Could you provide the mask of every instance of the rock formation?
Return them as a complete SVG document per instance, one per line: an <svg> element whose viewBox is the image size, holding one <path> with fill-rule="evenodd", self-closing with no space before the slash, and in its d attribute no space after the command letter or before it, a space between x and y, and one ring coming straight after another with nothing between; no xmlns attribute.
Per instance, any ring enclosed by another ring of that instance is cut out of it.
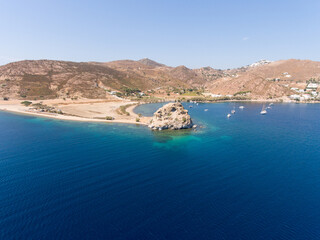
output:
<svg viewBox="0 0 320 240"><path fill-rule="evenodd" d="M155 112L153 117L150 122L149 127L150 128L154 130L159 130L170 129L174 130L192 128L193 124L190 116L187 109L186 111L180 102L176 102L174 103L169 103L165 105L159 109Z"/></svg>

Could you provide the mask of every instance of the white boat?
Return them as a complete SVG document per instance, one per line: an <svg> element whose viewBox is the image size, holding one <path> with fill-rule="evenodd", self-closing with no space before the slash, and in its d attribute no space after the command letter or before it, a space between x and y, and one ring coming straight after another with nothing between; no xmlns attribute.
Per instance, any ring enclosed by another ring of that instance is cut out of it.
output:
<svg viewBox="0 0 320 240"><path fill-rule="evenodd" d="M208 109L204 109L204 111L208 111Z"/></svg>
<svg viewBox="0 0 320 240"><path fill-rule="evenodd" d="M227 118L230 118L231 116L231 114L229 114L228 113Z"/></svg>
<svg viewBox="0 0 320 240"><path fill-rule="evenodd" d="M244 106L239 106L239 109L244 109Z"/></svg>
<svg viewBox="0 0 320 240"><path fill-rule="evenodd" d="M264 105L260 113L262 115L266 115L267 113L266 108L265 110L265 105Z"/></svg>
<svg viewBox="0 0 320 240"><path fill-rule="evenodd" d="M265 110L263 110L259 113L262 115L266 115L267 113L267 111Z"/></svg>
<svg viewBox="0 0 320 240"><path fill-rule="evenodd" d="M235 114L236 111L235 110L231 110L231 113L234 114Z"/></svg>
<svg viewBox="0 0 320 240"><path fill-rule="evenodd" d="M272 106L273 104L274 103L270 103L269 106Z"/></svg>

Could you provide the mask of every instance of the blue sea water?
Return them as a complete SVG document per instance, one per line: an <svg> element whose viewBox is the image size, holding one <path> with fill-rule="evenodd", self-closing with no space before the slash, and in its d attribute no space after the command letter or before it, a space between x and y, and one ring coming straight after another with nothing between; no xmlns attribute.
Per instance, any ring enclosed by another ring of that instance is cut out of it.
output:
<svg viewBox="0 0 320 240"><path fill-rule="evenodd" d="M196 132L188 130L175 132L168 131L154 132L143 126L118 124L88 123L61 121L0 112L0 239L209 239L320 239L320 106L316 104L276 104L264 116L259 114L262 105L246 103L243 110L238 109L239 104L228 103L192 105L185 104L196 124L203 126ZM135 111L147 115L156 110L159 104L140 105ZM235 106L237 112L229 120L225 117Z"/></svg>

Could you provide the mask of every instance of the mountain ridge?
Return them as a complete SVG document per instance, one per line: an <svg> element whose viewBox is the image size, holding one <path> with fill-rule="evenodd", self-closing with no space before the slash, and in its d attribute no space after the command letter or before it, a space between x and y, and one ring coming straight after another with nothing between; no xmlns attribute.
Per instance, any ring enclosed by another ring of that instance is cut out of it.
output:
<svg viewBox="0 0 320 240"><path fill-rule="evenodd" d="M183 89L200 88L210 93L225 95L232 95L242 92L248 92L252 99L265 98L276 98L289 95L293 92L289 88L298 86L302 87L311 79L320 80L320 62L308 60L293 59L274 61L263 60L244 67L224 70L207 67L192 69L182 65L175 67L170 67L147 58L136 61L132 60L122 60L107 62L78 62L42 59L38 60L26 60L10 63L0 66L0 97L7 96L14 99L41 98L66 98L71 97L96 98L106 98L106 90L123 91L124 88L136 88L144 91L161 88L169 90L175 88Z"/></svg>

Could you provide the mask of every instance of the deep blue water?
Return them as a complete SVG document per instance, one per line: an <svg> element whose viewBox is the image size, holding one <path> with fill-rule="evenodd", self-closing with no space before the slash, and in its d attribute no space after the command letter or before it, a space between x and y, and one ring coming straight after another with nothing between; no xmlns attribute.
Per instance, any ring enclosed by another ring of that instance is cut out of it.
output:
<svg viewBox="0 0 320 240"><path fill-rule="evenodd" d="M236 114L229 119L225 117L233 107L232 103L200 104L189 109L195 123L205 126L198 131L166 132L153 132L143 126L60 121L0 112L0 239L209 239L320 239L320 104L277 104L264 116L260 115L261 104L244 104L246 108L242 111L237 108ZM135 111L152 114L158 105L142 105Z"/></svg>

